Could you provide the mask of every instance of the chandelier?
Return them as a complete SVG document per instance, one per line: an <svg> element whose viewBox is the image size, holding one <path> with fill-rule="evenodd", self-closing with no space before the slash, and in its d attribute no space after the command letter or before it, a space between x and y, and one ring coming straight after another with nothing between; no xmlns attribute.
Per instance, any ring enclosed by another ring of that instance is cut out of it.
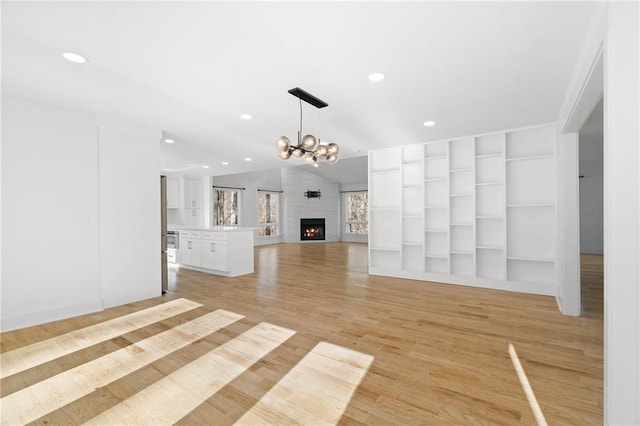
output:
<svg viewBox="0 0 640 426"><path fill-rule="evenodd" d="M281 159L286 160L292 156L304 159L307 164L315 164L318 160L323 159L329 164L334 164L337 162L339 149L338 145L334 143L324 143L309 133L302 138L302 102L303 100L319 109L328 106L328 104L298 87L288 90L287 92L299 98L300 108L300 128L298 132L298 136L297 145L293 145L286 136L280 136L277 140L276 145Z"/></svg>

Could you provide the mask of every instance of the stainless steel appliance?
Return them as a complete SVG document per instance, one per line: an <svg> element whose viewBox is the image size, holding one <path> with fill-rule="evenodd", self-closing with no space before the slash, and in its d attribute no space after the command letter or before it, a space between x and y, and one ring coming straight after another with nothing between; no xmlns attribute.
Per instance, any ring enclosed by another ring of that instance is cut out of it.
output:
<svg viewBox="0 0 640 426"><path fill-rule="evenodd" d="M178 249L179 247L179 231L175 230L168 230L167 233L167 247L170 249Z"/></svg>
<svg viewBox="0 0 640 426"><path fill-rule="evenodd" d="M177 264L177 250L179 247L179 231L175 230L167 230L167 256L169 264Z"/></svg>
<svg viewBox="0 0 640 426"><path fill-rule="evenodd" d="M161 176L161 253L161 290L164 295L168 289L168 279L167 238L167 191L166 176Z"/></svg>

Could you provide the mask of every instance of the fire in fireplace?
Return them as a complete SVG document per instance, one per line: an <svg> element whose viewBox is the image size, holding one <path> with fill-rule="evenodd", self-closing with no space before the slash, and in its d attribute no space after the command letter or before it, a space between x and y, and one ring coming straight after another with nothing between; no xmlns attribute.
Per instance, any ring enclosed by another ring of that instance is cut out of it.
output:
<svg viewBox="0 0 640 426"><path fill-rule="evenodd" d="M325 218L300 218L301 241L314 240L325 240Z"/></svg>

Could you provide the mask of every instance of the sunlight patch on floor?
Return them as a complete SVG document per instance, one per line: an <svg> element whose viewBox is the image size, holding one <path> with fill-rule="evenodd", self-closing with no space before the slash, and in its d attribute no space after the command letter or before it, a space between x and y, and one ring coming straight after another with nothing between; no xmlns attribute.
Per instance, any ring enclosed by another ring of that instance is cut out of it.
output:
<svg viewBox="0 0 640 426"><path fill-rule="evenodd" d="M532 388L521 364L515 348L512 343L509 343L508 351L517 374L524 392L526 396L538 426L547 426L546 420L539 405Z"/></svg>
<svg viewBox="0 0 640 426"><path fill-rule="evenodd" d="M216 348L108 410L87 422L86 425L170 425L174 424L244 372L250 367L295 334L295 331L267 323L261 323L232 340Z"/></svg>
<svg viewBox="0 0 640 426"><path fill-rule="evenodd" d="M222 310L217 310L140 341L42 381L0 399L1 421L2 425L25 424L80 398L159 359L239 320L245 316Z"/></svg>
<svg viewBox="0 0 640 426"><path fill-rule="evenodd" d="M201 304L181 298L119 317L52 338L0 354L0 379L9 376L93 345L127 333L165 319L202 306Z"/></svg>
<svg viewBox="0 0 640 426"><path fill-rule="evenodd" d="M360 382L364 377L374 359L373 356L322 341L295 366L249 410L234 424L239 425L270 425L289 424L334 425L340 420Z"/></svg>

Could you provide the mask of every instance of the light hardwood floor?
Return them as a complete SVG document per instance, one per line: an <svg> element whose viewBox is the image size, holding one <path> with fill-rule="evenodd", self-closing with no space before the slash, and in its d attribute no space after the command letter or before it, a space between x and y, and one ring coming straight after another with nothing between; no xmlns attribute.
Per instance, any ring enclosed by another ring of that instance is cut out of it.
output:
<svg viewBox="0 0 640 426"><path fill-rule="evenodd" d="M52 408L28 417L23 406L19 419L39 424L108 423L108 415L128 405L138 417L141 405L154 404L165 409L181 424L286 423L333 423L338 418L340 424L536 424L508 352L510 342L514 347L548 424L602 424L603 337L602 256L582 255L584 316L576 318L561 315L553 298L367 275L367 245L350 243L264 245L255 249L256 273L236 278L218 277L186 270L171 270L170 291L164 296L72 319L1 334L2 363L15 350L52 338L51 358L46 355L30 367L26 362L3 375L1 392L3 412L15 410L24 395L62 376L85 370L82 384L76 374L64 385L87 390L55 389L40 397ZM115 319L180 298L188 299L154 322L141 313L136 320ZM198 320L217 311L231 311L212 333L203 332ZM75 342L66 334L90 326L104 334L89 341ZM90 365L112 365L111 376L91 377ZM127 323L115 336L102 322ZM209 370L218 364L227 378L223 382ZM123 356L133 358L126 369L116 365ZM144 351L154 352L146 363L139 361ZM67 401L54 393L78 395ZM180 332L176 328L195 327L196 331ZM170 350L157 345L165 339ZM181 389L193 380L193 389ZM159 404L161 393L168 403Z"/></svg>

